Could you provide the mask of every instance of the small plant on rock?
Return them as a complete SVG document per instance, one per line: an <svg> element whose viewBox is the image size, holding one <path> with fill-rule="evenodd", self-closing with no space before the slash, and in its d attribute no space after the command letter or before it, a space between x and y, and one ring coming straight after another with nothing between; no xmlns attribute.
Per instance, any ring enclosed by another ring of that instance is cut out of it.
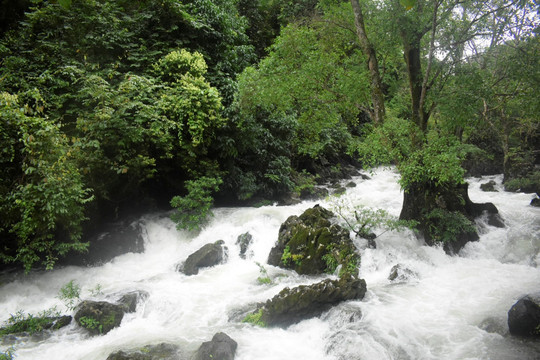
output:
<svg viewBox="0 0 540 360"><path fill-rule="evenodd" d="M263 314L263 310L262 308L257 311L257 312L246 315L242 322L244 323L248 323L262 327L266 327L268 325L262 320L261 319Z"/></svg>
<svg viewBox="0 0 540 360"><path fill-rule="evenodd" d="M260 275L257 279L258 283L260 284L269 285L267 284L272 284L272 281L268 274L268 273L265 267L258 262L256 262L256 264L259 268Z"/></svg>
<svg viewBox="0 0 540 360"><path fill-rule="evenodd" d="M62 287L59 291L58 298L63 301L65 305L68 310L74 310L78 303L80 298L81 287L73 280L71 280Z"/></svg>

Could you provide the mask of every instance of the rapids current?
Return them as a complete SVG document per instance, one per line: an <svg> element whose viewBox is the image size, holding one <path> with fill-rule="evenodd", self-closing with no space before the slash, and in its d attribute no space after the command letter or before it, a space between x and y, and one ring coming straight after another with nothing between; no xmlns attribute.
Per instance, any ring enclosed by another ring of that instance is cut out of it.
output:
<svg viewBox="0 0 540 360"><path fill-rule="evenodd" d="M540 344L508 336L507 312L520 297L540 290L540 209L529 206L532 194L502 192L501 176L469 179L469 195L473 202L494 202L504 220L507 228L493 228L481 219L477 221L481 240L466 245L459 256L447 256L441 248L426 246L409 232L387 232L377 237L377 249L369 249L363 241L356 241L361 253L360 277L366 279L368 291L364 300L342 303L317 318L303 321L286 329L257 327L242 322L242 316L259 302L264 302L284 288L313 283L331 275L308 277L264 264L277 238L279 226L291 215L299 215L314 204L330 207L327 201L305 202L292 206L268 206L257 208L217 208L211 222L198 234L175 230L175 226L164 214L150 214L142 218L145 230L145 252L118 256L110 262L94 267L64 267L52 271L13 276L0 283L0 323L19 310L34 314L52 307L66 311L65 306L57 296L60 288L72 279L82 287L81 299L116 300L120 294L135 290L144 290L151 296L139 305L136 312L125 316L121 326L102 336L90 337L73 323L44 339L22 338L11 345L0 343L0 350L13 346L17 360L44 359L67 360L104 360L112 352L166 342L179 345L189 354L221 330L239 343L235 360L299 360L460 359L540 359ZM393 169L378 169L369 181L354 177L357 186L349 189L342 197L352 204L384 209L394 216L399 216L403 196L397 183L398 175ZM186 276L176 271L176 266L203 245L223 239L229 251L227 263L202 270L195 276ZM240 257L236 238L247 231L254 237L246 260ZM407 269L410 275L406 281L390 281L387 276L396 263ZM258 263L263 264L274 283L262 286L256 279L261 275ZM499 192L481 192L480 182L496 180ZM93 291L99 285L101 293Z"/></svg>

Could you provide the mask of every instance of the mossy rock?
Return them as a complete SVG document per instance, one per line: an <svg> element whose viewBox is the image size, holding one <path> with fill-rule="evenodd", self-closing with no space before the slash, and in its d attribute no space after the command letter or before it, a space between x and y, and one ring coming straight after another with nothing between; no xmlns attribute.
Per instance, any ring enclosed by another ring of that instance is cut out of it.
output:
<svg viewBox="0 0 540 360"><path fill-rule="evenodd" d="M175 345L163 343L156 345L147 345L142 348L133 350L125 351L120 351L110 354L107 358L107 360L176 360L183 359L180 349Z"/></svg>
<svg viewBox="0 0 540 360"><path fill-rule="evenodd" d="M92 335L98 335L105 334L119 326L127 309L122 305L114 304L106 302L84 301L79 304L78 309L74 317L78 325L84 328Z"/></svg>
<svg viewBox="0 0 540 360"><path fill-rule="evenodd" d="M325 311L329 310L333 306L341 302L349 300L362 300L366 292L366 285L365 281L352 274L346 273L338 280L327 279L311 285L302 285L291 289L286 288L269 300L251 316L257 319L256 325L273 327L286 327L306 319L321 315Z"/></svg>
<svg viewBox="0 0 540 360"><path fill-rule="evenodd" d="M332 212L317 205L315 207L308 209L300 216L291 216L281 225L277 243L271 251L268 260L268 264L294 270L300 274L313 275L328 272L333 272L339 264L345 269L354 271L359 263L360 258L347 230L336 224L332 224L331 219L335 217Z"/></svg>

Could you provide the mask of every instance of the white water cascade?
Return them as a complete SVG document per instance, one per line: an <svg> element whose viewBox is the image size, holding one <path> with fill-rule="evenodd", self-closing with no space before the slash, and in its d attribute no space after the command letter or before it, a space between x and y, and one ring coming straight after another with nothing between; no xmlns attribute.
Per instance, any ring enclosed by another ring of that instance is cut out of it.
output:
<svg viewBox="0 0 540 360"><path fill-rule="evenodd" d="M120 326L105 335L92 337L74 323L53 333L44 339L24 338L10 345L0 343L0 352L12 346L17 360L53 359L58 360L104 360L113 352L140 348L149 344L170 343L179 345L188 355L219 331L225 332L238 343L235 360L355 360L406 359L540 359L540 343L509 336L506 322L508 309L523 295L540 291L540 209L529 206L532 194L502 192L501 175L470 180L470 199L475 202L494 202L508 227L496 229L479 220L481 240L466 245L459 256L447 256L441 248L426 246L409 232L387 232L377 237L377 249L367 249L363 242L358 242L361 254L360 277L366 279L368 291L364 300L341 303L318 318L303 321L286 329L257 327L242 322L242 315L287 287L313 283L331 275L308 277L265 264L273 284L259 285L260 268L256 263L264 264L277 238L279 226L291 215L299 215L317 202L306 202L293 206L268 206L257 208L219 208L209 225L198 234L177 231L174 224L164 215L145 215L145 252L139 254L131 253L116 257L113 261L97 267L66 267L51 271L0 279L0 319L2 323L19 310L34 314L54 306L67 312L63 303L57 296L60 288L72 279L82 287L81 299L109 300L129 291L143 290L149 293L148 299L140 303L135 313L126 314ZM403 196L397 183L398 175L394 170L378 169L369 180L355 178L358 187L348 189L344 196L352 203L386 210L393 215L399 216ZM227 263L202 270L195 277L176 272L176 266L203 245L223 239L229 251ZM247 260L240 258L236 238L247 231L254 237ZM387 280L391 269L396 263L410 270L411 277L403 283ZM481 192L480 182L496 180L499 192ZM99 284L102 294L95 295L91 292ZM318 201L322 206L329 207L326 201Z"/></svg>

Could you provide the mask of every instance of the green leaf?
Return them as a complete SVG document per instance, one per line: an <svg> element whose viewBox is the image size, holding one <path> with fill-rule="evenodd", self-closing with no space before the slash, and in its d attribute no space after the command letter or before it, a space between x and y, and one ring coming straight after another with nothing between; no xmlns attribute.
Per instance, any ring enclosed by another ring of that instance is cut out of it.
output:
<svg viewBox="0 0 540 360"><path fill-rule="evenodd" d="M71 7L72 1L73 0L58 0L59 5L66 9L69 9Z"/></svg>
<svg viewBox="0 0 540 360"><path fill-rule="evenodd" d="M416 3L416 0L400 0L400 2L406 9L407 10L411 10L409 9L413 8Z"/></svg>

